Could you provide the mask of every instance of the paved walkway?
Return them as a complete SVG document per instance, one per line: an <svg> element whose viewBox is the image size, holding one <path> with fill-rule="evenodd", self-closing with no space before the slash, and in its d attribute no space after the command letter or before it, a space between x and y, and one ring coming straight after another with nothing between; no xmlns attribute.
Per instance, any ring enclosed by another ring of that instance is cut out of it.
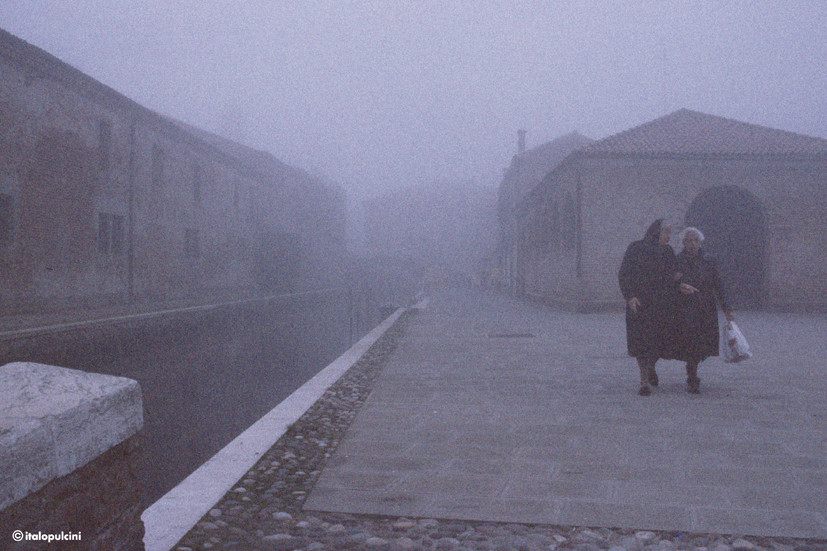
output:
<svg viewBox="0 0 827 551"><path fill-rule="evenodd" d="M732 365L713 358L701 364L702 394L689 396L684 390L683 366L677 362L659 362L661 385L650 397L637 397L637 369L626 353L622 314L569 314L498 297L451 291L433 296L429 306L411 322L410 328L307 501L306 510L385 515L818 538L827 537L827 343L827 317L744 312L737 318L756 355L751 361Z"/></svg>

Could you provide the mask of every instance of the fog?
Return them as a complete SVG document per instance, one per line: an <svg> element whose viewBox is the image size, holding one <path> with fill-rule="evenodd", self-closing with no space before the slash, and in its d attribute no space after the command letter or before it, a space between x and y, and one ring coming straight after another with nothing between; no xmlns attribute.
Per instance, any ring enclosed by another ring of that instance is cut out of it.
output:
<svg viewBox="0 0 827 551"><path fill-rule="evenodd" d="M201 2L3 0L0 27L45 50L149 108L270 153L284 161L340 184L352 195L363 196L429 182L471 182L485 187L497 184L516 149L516 130L526 129L529 148L574 130L596 140L684 107L712 114L815 136L827 136L827 2L520 2L493 4L477 2Z"/></svg>
<svg viewBox="0 0 827 551"><path fill-rule="evenodd" d="M120 137L121 182L111 177L112 121L97 120L86 127L100 142L84 149L74 131L56 133L39 119L76 116L59 88L0 106L0 121L34 119L32 135L9 123L10 195L0 166L0 253L9 266L1 289L5 311L33 314L24 322L35 325L72 304L79 319L97 313L97 298L116 315L137 311L89 331L82 327L4 348L3 362L32 361L126 376L140 382L146 415L143 496L149 502L163 494L393 312L444 286L504 291L578 309L623 306L610 256L620 259L631 225L595 232L586 247L574 246L579 222L569 193L537 205L543 219L519 234L510 204L498 211L497 187L509 165L524 179L530 163L513 162L522 129L528 150L567 134L571 140L601 139L683 108L817 137L827 136L827 1L809 1L483 1L85 0L0 0L0 27L160 114L273 155L293 169L244 150L241 162L265 182L278 177L281 184L255 196L233 166L209 177L212 158L236 145L186 127L217 150L202 160L183 156L165 176L163 146ZM716 188L689 204L684 221L727 237L737 250L722 248L723 265L749 276L736 280L746 306L825 305L824 266L824 162L776 171L789 203L773 190L773 265L768 260L762 202L742 190ZM525 336L523 320L497 318L495 336ZM113 183L111 197L88 201L92 182ZM239 297L246 300L194 309L178 307ZM771 268L780 283L771 295L762 281ZM581 273L582 250L596 269L585 278ZM26 89L28 73L3 89ZM169 139L170 158L188 147ZM165 179L184 191L164 195ZM145 150L140 174L131 158ZM587 374L594 361L622 356L588 356ZM17 331L21 318L0 319ZM481 327L476 308L467 320ZM682 203L666 214L684 216ZM665 214L644 212L646 223ZM742 171L746 179L766 165ZM533 254L513 254L518 244ZM604 188L622 190L625 180Z"/></svg>

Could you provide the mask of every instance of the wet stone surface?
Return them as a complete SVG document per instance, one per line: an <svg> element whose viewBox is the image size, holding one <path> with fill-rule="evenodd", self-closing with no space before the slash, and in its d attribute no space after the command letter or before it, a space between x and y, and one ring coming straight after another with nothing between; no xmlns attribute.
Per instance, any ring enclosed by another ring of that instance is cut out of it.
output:
<svg viewBox="0 0 827 551"><path fill-rule="evenodd" d="M393 352L410 316L417 314L412 311L406 313L354 366L315 403L261 459L172 549L176 551L227 549L250 551L398 550L461 551L549 551L553 550L610 551L676 550L719 551L815 551L827 549L827 541L714 534L696 534L681 532L657 532L624 528L615 529L573 526L531 525L421 518L382 517L303 511L303 504L336 447L371 391L386 358Z"/></svg>

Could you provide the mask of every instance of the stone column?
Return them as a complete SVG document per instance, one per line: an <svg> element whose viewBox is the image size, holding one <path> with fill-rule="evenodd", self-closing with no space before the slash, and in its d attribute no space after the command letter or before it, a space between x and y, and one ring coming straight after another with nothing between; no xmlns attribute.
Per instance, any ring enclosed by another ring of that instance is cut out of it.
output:
<svg viewBox="0 0 827 551"><path fill-rule="evenodd" d="M33 363L17 362L0 367L0 548L13 550L54 548L94 550L142 550L141 493L138 475L139 433L143 423L141 389L135 380Z"/></svg>

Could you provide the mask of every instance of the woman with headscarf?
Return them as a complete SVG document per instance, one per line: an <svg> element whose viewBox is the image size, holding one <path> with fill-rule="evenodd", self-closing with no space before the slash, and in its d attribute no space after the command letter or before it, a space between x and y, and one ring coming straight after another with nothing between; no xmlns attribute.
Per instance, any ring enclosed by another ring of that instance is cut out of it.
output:
<svg viewBox="0 0 827 551"><path fill-rule="evenodd" d="M680 359L686 361L687 389L690 393L699 393L700 379L697 374L699 363L708 357L719 355L719 331L717 305L719 301L728 321L734 321L734 316L730 309L717 269L715 259L704 252L702 248L704 234L695 227L688 227L682 231L679 237L684 247L677 258L678 271L682 273L681 280L692 291L686 292L679 298L680 312L678 319L678 328L680 352Z"/></svg>
<svg viewBox="0 0 827 551"><path fill-rule="evenodd" d="M638 394L646 396L651 394L650 386L658 386L658 378L654 367L659 358L675 359L678 354L675 325L676 303L680 286L675 253L670 245L671 227L658 218L647 230L643 239L630 244L624 255L618 276L620 289L626 302L626 322L628 354L636 358L640 374L640 386Z"/></svg>

